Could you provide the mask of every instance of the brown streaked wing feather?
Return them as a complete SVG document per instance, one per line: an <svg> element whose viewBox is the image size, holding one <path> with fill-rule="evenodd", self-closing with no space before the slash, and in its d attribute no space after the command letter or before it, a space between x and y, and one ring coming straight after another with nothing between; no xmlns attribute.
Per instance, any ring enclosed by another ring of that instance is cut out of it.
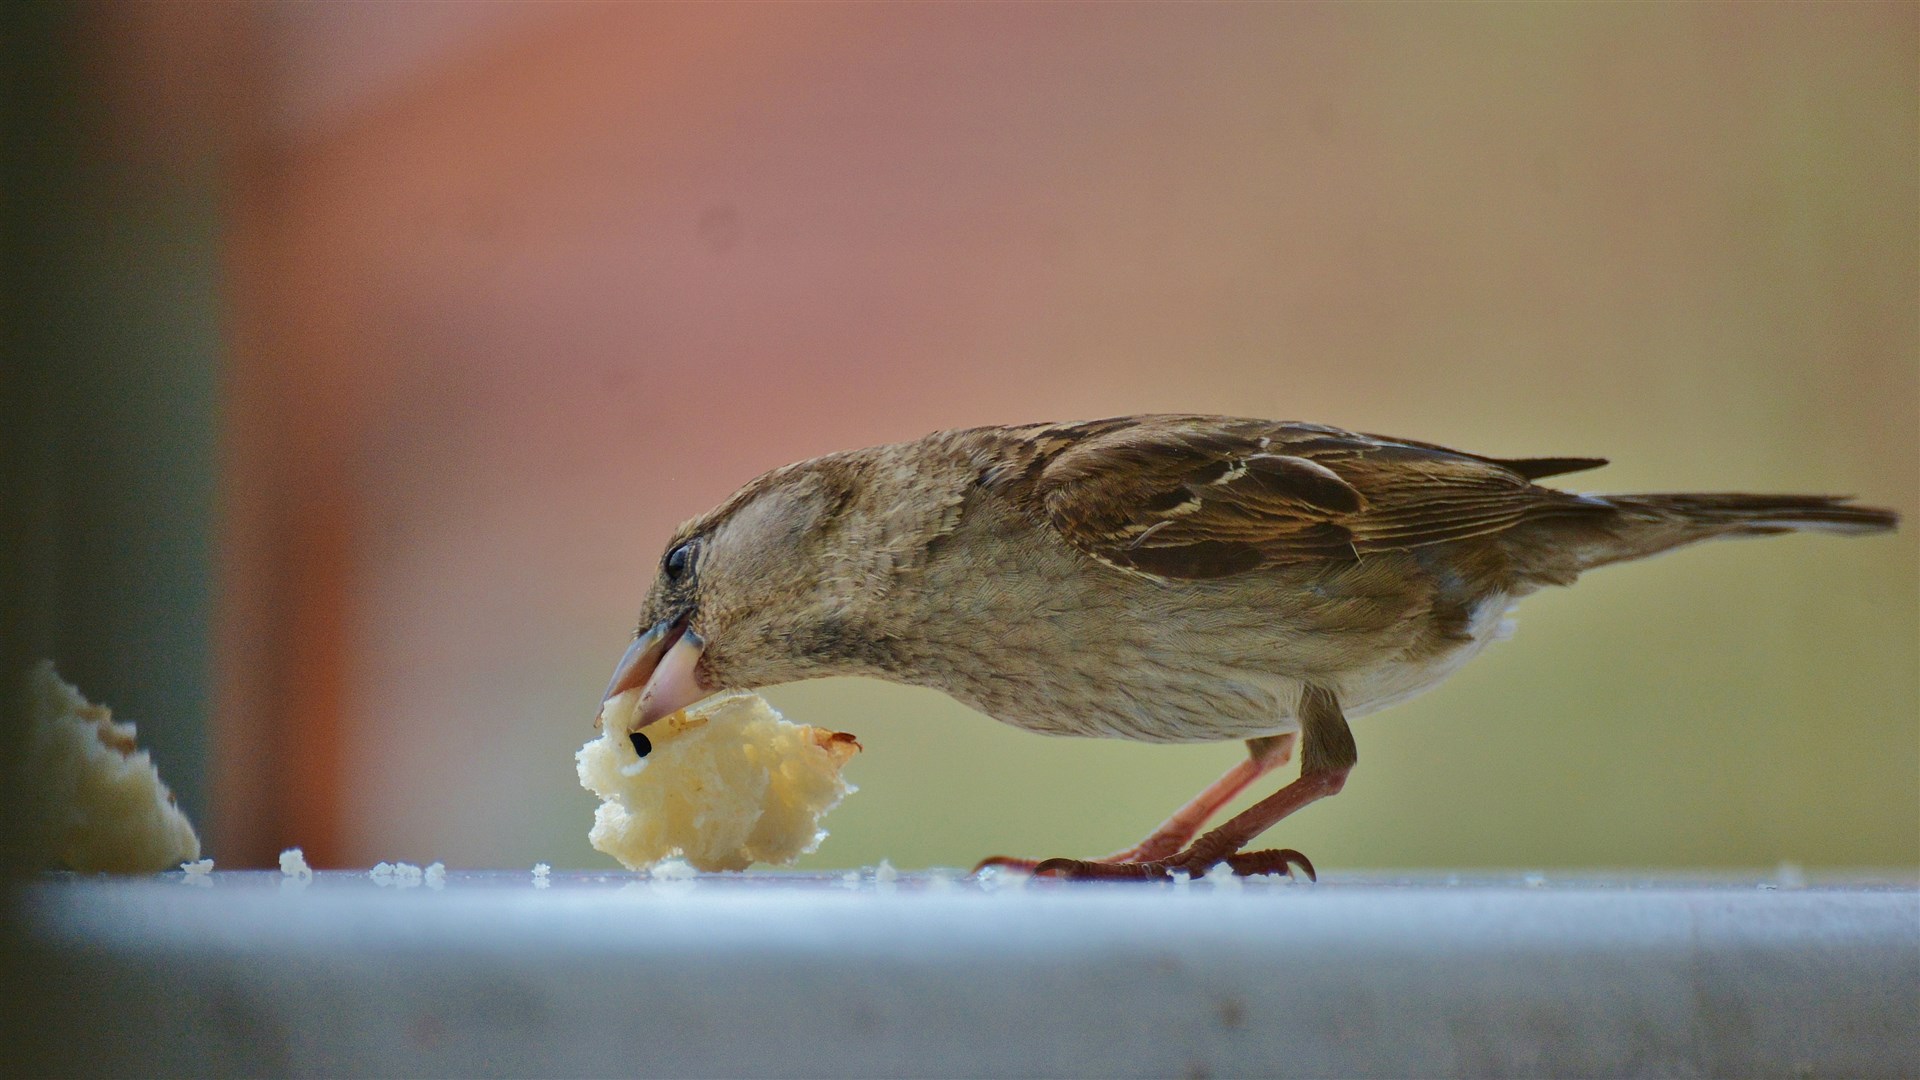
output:
<svg viewBox="0 0 1920 1080"><path fill-rule="evenodd" d="M1607 458L1555 457L1549 458L1506 459L1487 459L1517 473L1531 481L1561 475L1599 468L1609 463Z"/></svg>
<svg viewBox="0 0 1920 1080"><path fill-rule="evenodd" d="M1121 426L1107 420L1091 430L1047 429L1051 452L1036 463L1035 493L1049 522L1072 544L1096 558L1126 569L1171 578L1205 579L1240 573L1265 565L1317 561L1351 561L1371 552L1407 548L1499 532L1530 516L1604 510L1575 496L1535 487L1521 470L1501 461L1454 452L1434 445L1391 440L1314 425L1190 416L1149 416ZM1569 468L1587 459L1535 459L1525 464L1547 469Z"/></svg>
<svg viewBox="0 0 1920 1080"><path fill-rule="evenodd" d="M1530 481L1603 467L1609 463L1608 459L1584 457L1498 458L1464 452L1436 444L1416 440L1364 434L1364 438L1379 442L1423 449L1491 464L1515 473Z"/></svg>

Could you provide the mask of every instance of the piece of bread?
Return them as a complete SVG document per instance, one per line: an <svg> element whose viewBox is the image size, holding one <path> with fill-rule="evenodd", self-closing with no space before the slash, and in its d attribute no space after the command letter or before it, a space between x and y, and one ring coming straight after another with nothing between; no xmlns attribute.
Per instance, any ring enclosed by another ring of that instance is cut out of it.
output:
<svg viewBox="0 0 1920 1080"><path fill-rule="evenodd" d="M575 755L581 785L602 798L589 839L593 846L632 869L642 869L678 854L701 871L741 870L756 862L784 865L817 848L826 835L819 822L852 790L840 772L860 747L852 736L788 722L756 693L730 693L713 697L649 725L639 734L647 752L643 758L632 729L640 691L632 690L604 703L600 734Z"/></svg>
<svg viewBox="0 0 1920 1080"><path fill-rule="evenodd" d="M30 723L21 774L31 815L29 826L33 856L44 865L61 865L80 872L143 873L167 870L200 857L200 841L145 751L137 749L135 724L113 721L109 708L89 703L76 688L60 679L50 661L43 661L30 674L28 688Z"/></svg>

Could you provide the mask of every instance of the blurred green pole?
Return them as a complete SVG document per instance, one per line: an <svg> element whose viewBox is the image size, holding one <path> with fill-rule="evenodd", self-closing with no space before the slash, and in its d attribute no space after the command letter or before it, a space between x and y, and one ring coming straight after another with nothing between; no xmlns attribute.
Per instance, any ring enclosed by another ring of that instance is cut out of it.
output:
<svg viewBox="0 0 1920 1080"><path fill-rule="evenodd" d="M57 467L54 453L53 358L38 350L51 335L44 316L48 292L28 264L41 255L45 240L37 223L46 210L47 173L57 155L36 139L46 128L46 111L57 94L61 31L71 22L69 10L48 5L9 5L0 15L0 171L0 328L0 594L0 739L8 747L22 746L25 720L21 690L23 672L35 657L49 653L55 637ZM19 865L19 786L11 768L19 755L8 753L6 775L0 781L0 869Z"/></svg>
<svg viewBox="0 0 1920 1080"><path fill-rule="evenodd" d="M118 66L142 51L141 22L112 5L8 4L4 18L5 124L3 315L0 505L5 511L4 662L10 686L33 659L48 657L88 696L138 724L140 736L190 817L202 823L207 806L208 717L211 700L211 564L218 367L219 139L205 132L178 140L169 100L130 102L153 89ZM126 135L129 104L144 106L150 133L142 146ZM9 708L7 745L17 745L19 717Z"/></svg>
<svg viewBox="0 0 1920 1080"><path fill-rule="evenodd" d="M217 318L221 135L206 122L218 110L177 108L179 53L148 52L153 21L136 8L21 2L0 8L0 331L0 681L0 747L20 747L25 723L19 690L23 669L45 656L89 696L139 724L140 736L188 813L205 829L211 675L211 570L219 329ZM0 769L0 982L0 1043L20 1076L71 1073L86 1024L59 1000L60 972L72 976L77 958L49 952L18 933L19 787L7 767ZM138 108L148 127L129 139L126 114ZM197 76L185 92L204 95L208 80ZM0 752L0 766L18 762L18 752Z"/></svg>

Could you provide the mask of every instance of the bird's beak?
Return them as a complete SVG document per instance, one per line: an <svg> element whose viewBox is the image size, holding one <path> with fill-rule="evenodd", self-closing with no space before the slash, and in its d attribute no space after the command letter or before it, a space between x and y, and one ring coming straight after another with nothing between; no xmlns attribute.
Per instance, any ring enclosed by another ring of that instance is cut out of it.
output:
<svg viewBox="0 0 1920 1080"><path fill-rule="evenodd" d="M712 692L703 684L697 665L704 648L704 640L688 626L686 616L657 623L630 645L616 667L603 698L609 699L636 687L642 687L637 727L643 727L701 700Z"/></svg>

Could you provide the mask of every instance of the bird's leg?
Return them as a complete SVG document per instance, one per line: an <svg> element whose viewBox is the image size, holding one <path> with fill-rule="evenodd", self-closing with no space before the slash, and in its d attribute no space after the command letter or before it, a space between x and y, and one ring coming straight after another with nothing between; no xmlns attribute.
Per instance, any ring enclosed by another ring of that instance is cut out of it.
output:
<svg viewBox="0 0 1920 1080"><path fill-rule="evenodd" d="M1297 851L1282 849L1241 854L1240 849L1275 823L1307 804L1338 792L1344 784L1348 770L1343 769L1301 777L1200 838L1192 846L1168 859L1133 863L1052 859L1037 864L1034 873L1072 878L1153 879L1168 877L1176 869L1195 876L1225 860L1239 873L1278 872L1291 863L1313 874L1311 863Z"/></svg>
<svg viewBox="0 0 1920 1080"><path fill-rule="evenodd" d="M1061 859L1046 860L1035 867L1035 873L1076 878L1164 878L1177 869L1196 876L1225 860L1238 873L1266 873L1298 865L1313 876L1311 863L1290 848L1241 854L1243 847L1280 820L1312 802L1340 792L1358 756L1349 729L1332 691L1308 686L1301 699L1300 714L1304 744L1302 776L1200 838L1184 850L1168 858L1136 862L1085 861Z"/></svg>
<svg viewBox="0 0 1920 1080"><path fill-rule="evenodd" d="M1235 765L1193 799L1176 811L1151 834L1133 847L1109 855L1099 861L1129 863L1164 859L1181 851L1217 812L1253 782L1289 761L1298 736L1294 731L1279 735L1248 740L1249 758Z"/></svg>
<svg viewBox="0 0 1920 1080"><path fill-rule="evenodd" d="M1238 763L1172 815L1139 843L1098 860L1103 863L1134 863L1166 858L1182 850L1214 814L1256 780L1289 761L1298 736L1294 731L1278 735L1247 740L1249 759ZM975 868L975 873L989 866L1032 872L1041 860L994 856L982 860Z"/></svg>
<svg viewBox="0 0 1920 1080"><path fill-rule="evenodd" d="M1284 871L1291 875L1288 864L1300 865L1311 878L1318 878L1309 860L1294 849L1277 849L1255 852L1241 852L1242 848L1280 820L1310 803L1337 793L1342 790L1350 768L1339 769L1303 776L1202 837L1186 850L1166 861L1167 869L1183 869L1197 875L1224 861L1240 874Z"/></svg>

